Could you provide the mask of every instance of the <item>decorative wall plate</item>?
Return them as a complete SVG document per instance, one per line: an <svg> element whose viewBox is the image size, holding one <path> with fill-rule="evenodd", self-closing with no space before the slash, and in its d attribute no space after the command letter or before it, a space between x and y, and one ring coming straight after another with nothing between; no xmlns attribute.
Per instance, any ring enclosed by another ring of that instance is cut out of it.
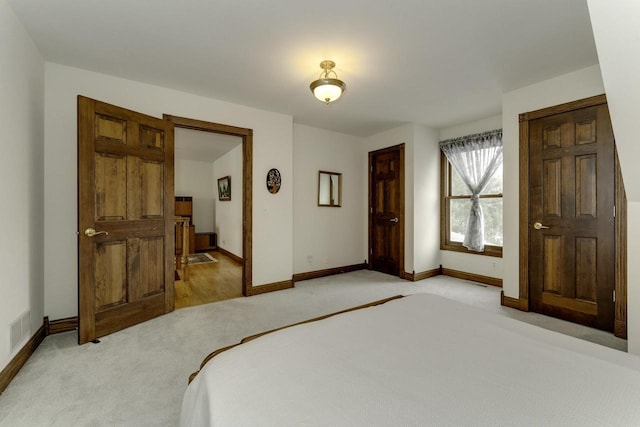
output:
<svg viewBox="0 0 640 427"><path fill-rule="evenodd" d="M266 179L266 186L269 192L273 194L277 193L281 186L281 175L278 169L273 168L269 170Z"/></svg>

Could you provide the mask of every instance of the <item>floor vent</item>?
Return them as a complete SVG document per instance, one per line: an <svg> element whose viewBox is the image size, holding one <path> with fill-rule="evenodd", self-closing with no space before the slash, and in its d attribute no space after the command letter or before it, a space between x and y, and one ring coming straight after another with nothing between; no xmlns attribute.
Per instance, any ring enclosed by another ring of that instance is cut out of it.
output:
<svg viewBox="0 0 640 427"><path fill-rule="evenodd" d="M486 288L488 287L488 285L481 283L468 280L466 280L466 282L474 285Z"/></svg>

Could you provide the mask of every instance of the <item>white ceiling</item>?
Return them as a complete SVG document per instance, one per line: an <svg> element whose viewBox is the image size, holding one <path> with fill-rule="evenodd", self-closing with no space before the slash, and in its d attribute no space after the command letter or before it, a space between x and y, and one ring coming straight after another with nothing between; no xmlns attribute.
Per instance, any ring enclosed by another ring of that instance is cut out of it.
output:
<svg viewBox="0 0 640 427"><path fill-rule="evenodd" d="M407 122L423 123L436 129L500 114L503 92L598 63L586 0L325 0L321 2L298 0L8 0L47 61L78 67L293 116L295 122L364 137ZM337 76L346 82L348 90L340 100L327 106L313 98L308 86L320 73L319 63L325 59L335 60Z"/></svg>
<svg viewBox="0 0 640 427"><path fill-rule="evenodd" d="M212 162L221 157L234 148L242 143L241 137L195 130L175 127L175 160L187 160L208 162Z"/></svg>

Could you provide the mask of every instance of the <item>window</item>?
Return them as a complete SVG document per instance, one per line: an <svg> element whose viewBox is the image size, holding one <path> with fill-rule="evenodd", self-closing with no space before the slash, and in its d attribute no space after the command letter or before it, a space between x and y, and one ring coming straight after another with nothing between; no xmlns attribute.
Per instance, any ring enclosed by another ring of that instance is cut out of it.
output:
<svg viewBox="0 0 640 427"><path fill-rule="evenodd" d="M482 214L478 226L482 228L479 235L483 235L483 247L471 250L463 245L468 230L470 214L474 215L472 207L473 196L471 190L444 153L445 147L441 153L441 249L477 254L502 257L503 236L502 232L503 226L502 172L501 131L499 137L499 155L495 155L495 162L492 166L487 168L487 183L477 197ZM491 150L496 148L497 144L494 140L494 147L485 148L481 146L458 144L456 150L469 152L475 150ZM481 182L481 178L476 177L470 182ZM478 175L477 166L473 172ZM444 141L443 145L452 141ZM477 135L463 138L477 137ZM470 162L469 157L465 161Z"/></svg>

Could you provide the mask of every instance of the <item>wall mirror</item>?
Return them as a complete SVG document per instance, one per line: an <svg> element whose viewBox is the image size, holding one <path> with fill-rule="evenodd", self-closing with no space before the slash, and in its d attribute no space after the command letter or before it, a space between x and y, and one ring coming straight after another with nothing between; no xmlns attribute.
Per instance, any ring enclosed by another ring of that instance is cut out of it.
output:
<svg viewBox="0 0 640 427"><path fill-rule="evenodd" d="M341 205L342 174L340 173L324 171L319 171L318 188L318 206L340 207Z"/></svg>

